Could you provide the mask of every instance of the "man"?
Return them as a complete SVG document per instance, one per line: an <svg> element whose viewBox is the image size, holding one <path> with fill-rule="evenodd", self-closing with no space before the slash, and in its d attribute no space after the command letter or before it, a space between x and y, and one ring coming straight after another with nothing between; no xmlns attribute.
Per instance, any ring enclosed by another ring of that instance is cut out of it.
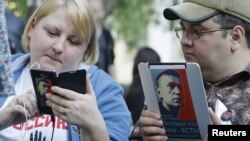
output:
<svg viewBox="0 0 250 141"><path fill-rule="evenodd" d="M114 45L113 38L110 32L110 31L105 28L104 29L103 23L106 17L107 16L103 6L103 1L101 0L89 0L91 6L96 20L96 30L98 39L99 49L99 54L98 61L96 64L98 67L109 74L114 78L115 78L114 61Z"/></svg>
<svg viewBox="0 0 250 141"><path fill-rule="evenodd" d="M38 86L37 84L38 92L38 93L44 97L45 97L45 94L48 93L48 81L46 79L42 79L38 81Z"/></svg>
<svg viewBox="0 0 250 141"><path fill-rule="evenodd" d="M174 20L181 19L180 24L182 26L175 29L180 41L186 62L196 62L200 65L205 86L209 105L213 110L209 110L213 123L220 123L224 121L229 121L233 124L250 124L250 93L249 89L250 85L250 27L250 15L249 10L250 0L184 0L184 2L178 5L164 9L164 17L169 20ZM160 115L146 110L142 114L139 123L141 127L139 131L144 131L141 132L143 140L151 140L155 141L168 139L162 126ZM226 112L231 114L228 119L222 118ZM227 110L221 113L219 112L222 107L226 107Z"/></svg>
<svg viewBox="0 0 250 141"><path fill-rule="evenodd" d="M179 110L183 107L184 103L183 102L182 91L181 87L180 76L178 72L174 70L168 69L158 74L158 75L156 78L156 84L157 88L156 93L157 93L160 100L159 101L159 108L161 112L168 116L168 118L173 118L178 119Z"/></svg>

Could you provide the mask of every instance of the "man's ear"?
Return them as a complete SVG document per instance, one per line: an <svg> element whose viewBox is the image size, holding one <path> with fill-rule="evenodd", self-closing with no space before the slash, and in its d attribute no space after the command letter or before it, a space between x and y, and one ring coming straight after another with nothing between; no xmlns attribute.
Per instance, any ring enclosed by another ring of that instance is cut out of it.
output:
<svg viewBox="0 0 250 141"><path fill-rule="evenodd" d="M157 95L160 95L160 91L161 90L157 89Z"/></svg>
<svg viewBox="0 0 250 141"><path fill-rule="evenodd" d="M236 26L232 29L231 35L232 37L232 42L231 51L233 52L237 50L241 47L241 43L244 41L245 35L245 31L243 27L238 25Z"/></svg>

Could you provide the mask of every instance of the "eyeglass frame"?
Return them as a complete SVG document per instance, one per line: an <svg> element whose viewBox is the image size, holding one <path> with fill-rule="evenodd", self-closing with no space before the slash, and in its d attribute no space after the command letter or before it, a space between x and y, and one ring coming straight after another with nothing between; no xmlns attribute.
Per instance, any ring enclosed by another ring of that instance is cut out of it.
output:
<svg viewBox="0 0 250 141"><path fill-rule="evenodd" d="M186 28L180 27L175 27L175 31L177 38L181 39L184 35L184 31L185 32L188 39L192 40L196 40L200 39L200 36L205 33L215 32L220 31L224 31L233 29L235 27L223 27L218 29L202 30L189 29L187 33L187 30L183 30ZM179 35L181 35L180 32L183 32L182 37ZM197 36L196 38L194 35L195 33ZM198 33L193 32L196 31ZM191 32L189 31L193 31Z"/></svg>

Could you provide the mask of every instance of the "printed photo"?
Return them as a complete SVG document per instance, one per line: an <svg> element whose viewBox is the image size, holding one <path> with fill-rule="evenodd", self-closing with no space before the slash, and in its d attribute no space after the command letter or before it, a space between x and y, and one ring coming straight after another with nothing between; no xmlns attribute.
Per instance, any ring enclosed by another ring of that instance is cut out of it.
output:
<svg viewBox="0 0 250 141"><path fill-rule="evenodd" d="M152 78L154 85L155 91L158 101L159 108L168 137L175 138L201 139L198 124L196 118L194 109L189 88L189 86L185 69L151 69Z"/></svg>

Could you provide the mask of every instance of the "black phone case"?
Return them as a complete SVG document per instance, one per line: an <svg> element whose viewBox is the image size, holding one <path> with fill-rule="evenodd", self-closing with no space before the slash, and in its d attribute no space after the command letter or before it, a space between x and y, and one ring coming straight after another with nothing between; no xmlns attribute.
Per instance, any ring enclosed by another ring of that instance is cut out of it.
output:
<svg viewBox="0 0 250 141"><path fill-rule="evenodd" d="M47 106L46 101L47 100L45 96L45 95L40 94L38 86L40 81L43 80L47 82L47 88L48 86L47 92L48 92L52 93L51 88L51 86L58 86L62 88L69 89L79 93L84 94L86 93L86 70L80 70L65 72L60 73L58 77L56 76L56 72L55 72L51 70L36 69L32 69L30 70L34 88L37 100L38 108L40 113L43 114L53 115L53 112L51 107Z"/></svg>
<svg viewBox="0 0 250 141"><path fill-rule="evenodd" d="M82 69L82 70L71 71L67 72L63 72L59 74L58 79L58 86L64 88L72 90L79 93L84 94L86 93L86 70Z"/></svg>
<svg viewBox="0 0 250 141"><path fill-rule="evenodd" d="M39 82L44 81L46 83L47 81L47 92L53 93L51 91L51 87L57 85L57 81L56 74L54 71L46 70L36 69L32 69L30 70L33 83L34 89L35 89L35 93L36 95L38 108L40 113L43 114L54 115L51 107L47 106L46 101L47 100L44 94L41 94L39 91Z"/></svg>

